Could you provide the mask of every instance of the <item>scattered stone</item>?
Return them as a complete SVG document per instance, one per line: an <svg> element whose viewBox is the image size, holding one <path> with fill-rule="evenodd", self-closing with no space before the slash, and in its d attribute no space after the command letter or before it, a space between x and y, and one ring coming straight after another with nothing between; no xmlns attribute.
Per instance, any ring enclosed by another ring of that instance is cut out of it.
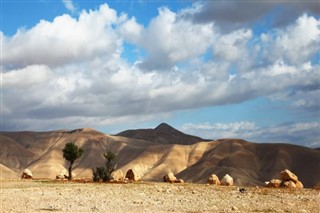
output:
<svg viewBox="0 0 320 213"><path fill-rule="evenodd" d="M122 170L117 170L111 173L111 179L117 181L124 181L125 178L123 173Z"/></svg>
<svg viewBox="0 0 320 213"><path fill-rule="evenodd" d="M30 209L33 212L145 212L218 212L232 213L241 212L319 212L319 191L313 189L307 190L277 189L246 187L242 186L236 187L209 187L204 184L194 184L190 183L181 185L155 182L125 185L115 184L80 184L60 183L49 181L44 183L28 181L10 180L3 183L5 187L1 194L3 203L1 212L24 212ZM239 193L240 188L245 188L247 192L243 194ZM73 202L68 202L71 198ZM252 192L252 196L248 195Z"/></svg>
<svg viewBox="0 0 320 213"><path fill-rule="evenodd" d="M296 188L296 184L292 181L291 180L287 181L283 181L282 183L282 186L286 188Z"/></svg>
<svg viewBox="0 0 320 213"><path fill-rule="evenodd" d="M60 175L56 175L56 179L59 180L64 180L64 176L63 176L59 174Z"/></svg>
<svg viewBox="0 0 320 213"><path fill-rule="evenodd" d="M246 191L246 189L244 188L240 188L239 191L241 193L245 193Z"/></svg>
<svg viewBox="0 0 320 213"><path fill-rule="evenodd" d="M32 173L29 169L25 169L22 174L21 178L24 179L32 179L33 177Z"/></svg>
<svg viewBox="0 0 320 213"><path fill-rule="evenodd" d="M173 183L177 181L177 179L172 172L167 173L163 178L163 181L166 182Z"/></svg>
<svg viewBox="0 0 320 213"><path fill-rule="evenodd" d="M283 170L285 171L281 171L280 176L281 176L281 180L276 179L270 180L272 181L265 182L267 186L267 187L280 188L278 187L293 188L303 188L303 186L302 182L299 181L297 176L293 173L287 169Z"/></svg>
<svg viewBox="0 0 320 213"><path fill-rule="evenodd" d="M233 186L234 184L233 178L228 174L226 174L221 180L221 185L226 186Z"/></svg>
<svg viewBox="0 0 320 213"><path fill-rule="evenodd" d="M62 169L58 175L56 175L56 179L59 180L69 179L67 178L69 177L68 174L67 170L64 169L63 171ZM73 175L74 177L74 172Z"/></svg>
<svg viewBox="0 0 320 213"><path fill-rule="evenodd" d="M126 174L125 178L129 179L127 180L130 181L139 181L141 179L139 175L132 169L129 169Z"/></svg>
<svg viewBox="0 0 320 213"><path fill-rule="evenodd" d="M296 184L296 188L304 188L304 187L301 181L298 180L295 184Z"/></svg>
<svg viewBox="0 0 320 213"><path fill-rule="evenodd" d="M267 182L266 182L268 187L275 188L279 188L281 186L282 182L281 180L277 179L272 179L271 181Z"/></svg>
<svg viewBox="0 0 320 213"><path fill-rule="evenodd" d="M298 177L293 173L287 169L286 169L280 173L281 175L281 179L284 181L293 181L295 184L298 180Z"/></svg>
<svg viewBox="0 0 320 213"><path fill-rule="evenodd" d="M178 179L174 182L177 183L184 183L184 180L182 179Z"/></svg>
<svg viewBox="0 0 320 213"><path fill-rule="evenodd" d="M207 182L208 184L219 185L220 185L220 181L217 175L213 174L211 174L208 179Z"/></svg>
<svg viewBox="0 0 320 213"><path fill-rule="evenodd" d="M233 206L232 209L233 211L237 211L239 209L235 206Z"/></svg>

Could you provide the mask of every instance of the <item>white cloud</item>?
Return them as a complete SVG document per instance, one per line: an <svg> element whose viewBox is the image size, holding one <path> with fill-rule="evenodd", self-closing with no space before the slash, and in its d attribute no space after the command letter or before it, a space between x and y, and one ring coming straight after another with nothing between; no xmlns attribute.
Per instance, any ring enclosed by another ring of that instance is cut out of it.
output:
<svg viewBox="0 0 320 213"><path fill-rule="evenodd" d="M213 24L197 25L192 24L192 22L178 18L176 13L172 12L167 8L159 8L159 15L152 20L138 40L137 45L138 45L146 49L148 53L148 58L143 62L141 66L148 70L159 69L171 69L175 64L201 55L206 52L206 51L212 42L213 34Z"/></svg>
<svg viewBox="0 0 320 213"><path fill-rule="evenodd" d="M315 54L320 51L320 21L313 17L305 14L297 19L297 20L294 24L290 25L284 29L280 29L276 31L276 33L263 34L261 38L264 46L269 46L266 50L265 55L270 61L282 59L290 63L295 65L307 62L310 60L311 56Z"/></svg>
<svg viewBox="0 0 320 213"><path fill-rule="evenodd" d="M37 86L37 84L43 84L40 86L44 86L43 83L49 81L52 76L52 74L50 68L44 65L33 65L17 70L12 70L9 72L2 73L2 82L3 80L2 88L10 88L23 89L34 86Z"/></svg>
<svg viewBox="0 0 320 213"><path fill-rule="evenodd" d="M250 134L249 132L251 132L257 129L254 122L244 121L240 121L242 122L222 123L201 123L197 124L189 123L183 125L182 128L185 132L191 133L196 135L200 135L205 138L217 139L224 138L248 138Z"/></svg>
<svg viewBox="0 0 320 213"><path fill-rule="evenodd" d="M120 26L119 29L120 33L123 37L125 39L133 43L138 43L140 38L141 37L144 30L143 26L137 23L135 18L133 16L131 19L123 21Z"/></svg>
<svg viewBox="0 0 320 213"><path fill-rule="evenodd" d="M117 21L116 11L103 4L98 10L89 12L83 11L79 16L78 20L68 15L57 16L52 22L41 20L37 25L30 29L26 30L21 29L11 38L5 38L3 44L3 64L12 67L21 67L36 64L45 64L51 66L58 66L83 60L91 60L98 56L112 57L119 54L120 50L121 40L117 37L116 32L112 29L112 25Z"/></svg>
<svg viewBox="0 0 320 213"><path fill-rule="evenodd" d="M43 20L30 29L20 29L12 38L0 34L3 44L3 104L0 108L5 109L5 129L16 129L20 127L41 127L43 123L47 123L49 128L55 125L54 121L60 121L75 127L83 125L90 126L110 125L113 121L124 122L125 118L145 120L170 114L178 110L239 103L262 96L273 97L285 93L287 105L309 112L310 108L316 109L320 106L316 98L319 89L320 79L315 77L320 75L319 65L311 61L319 47L315 46L309 49L310 45L319 40L318 29L318 20L311 16L301 16L298 21L282 29L268 31L261 35L255 35L253 30L249 28L227 33L217 32L214 23L195 23L190 20L182 18L182 12L175 13L166 8L159 9L159 14L150 21L145 27L133 17L129 18L124 14L118 16L116 11L104 3L97 10L82 11L77 19L67 15L58 16L51 22ZM251 136L258 127L250 122L237 122L227 125L222 124L211 127L219 130L222 136ZM147 55L140 63L130 64L122 55L124 41L128 42L147 51ZM297 54L289 51L302 51L301 59L296 59ZM202 59L207 52L212 51L212 58ZM283 49L280 45L282 39L289 49ZM229 70L232 66L236 67L236 73L230 74ZM306 40L301 39L302 32L307 35ZM294 97L287 95L288 91L295 93ZM252 50L253 44L260 48ZM244 134L244 129L249 132Z"/></svg>
<svg viewBox="0 0 320 213"><path fill-rule="evenodd" d="M252 31L247 29L248 30L240 29L226 35L220 35L216 38L214 42L213 49L214 57L217 57L221 59L221 60L225 60L230 62L238 60L242 61L241 58L246 58L247 53L247 45L248 41L252 38Z"/></svg>
<svg viewBox="0 0 320 213"><path fill-rule="evenodd" d="M320 79L314 77L320 75L320 68L318 64L313 65L309 62L296 65L286 63L281 59L278 60L276 60L271 64L266 64L263 66L255 68L250 68L247 72L240 75L233 79L233 82L238 84L240 87L244 84L245 91L249 92L254 90L259 93L258 95L263 95L273 97L286 91L290 91L294 90L296 93L302 90L306 90L303 88L308 88L312 90L316 89L320 83Z"/></svg>
<svg viewBox="0 0 320 213"><path fill-rule="evenodd" d="M279 75L294 74L296 71L297 73L296 67L293 66L289 66L284 63L283 60L280 59L276 61L275 62L268 70L265 70L264 74L267 76L274 77Z"/></svg>
<svg viewBox="0 0 320 213"><path fill-rule="evenodd" d="M63 3L67 9L73 13L76 12L76 9L72 1L73 0L62 0L63 2Z"/></svg>
<svg viewBox="0 0 320 213"><path fill-rule="evenodd" d="M217 139L228 138L233 138L244 139L248 141L258 142L263 143L290 143L313 147L320 147L320 143L319 138L320 134L319 132L320 126L320 122L308 122L292 123L275 126L266 126L268 127L257 126L254 122L244 121L239 122L225 123L187 123L182 125L181 129L186 132L190 134L198 135L205 138Z"/></svg>

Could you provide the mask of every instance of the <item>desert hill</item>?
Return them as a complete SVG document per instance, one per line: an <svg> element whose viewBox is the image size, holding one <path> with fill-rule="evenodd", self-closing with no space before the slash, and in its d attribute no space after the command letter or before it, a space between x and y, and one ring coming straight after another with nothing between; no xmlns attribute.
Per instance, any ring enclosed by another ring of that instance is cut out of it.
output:
<svg viewBox="0 0 320 213"><path fill-rule="evenodd" d="M170 171L188 182L205 183L211 173L217 174L220 178L227 173L234 177L236 185L263 185L265 181L279 176L279 172L287 168L296 174L306 187L312 187L320 182L320 151L305 147L287 144L259 144L237 139L224 139L213 141L207 141L197 137L187 135L163 123L154 129L132 130L125 131L115 135L108 135L89 128L71 130L62 130L47 132L1 132L0 162L1 178L11 178L15 173L18 178L25 167L31 170L35 178L53 178L68 165L62 156L62 150L67 142L74 142L85 149L83 157L76 162L74 171L77 177L92 177L91 168L105 164L103 155L108 149L118 154L118 168L125 173L129 169L134 169L145 181L161 181L164 174Z"/></svg>
<svg viewBox="0 0 320 213"><path fill-rule="evenodd" d="M162 123L153 129L148 129L128 130L124 131L117 134L116 136L121 136L129 138L146 140L162 144L182 144L187 145L194 144L201 141L210 141L210 140L199 138L201 137L191 136L193 135L188 135L175 129L169 125L165 123Z"/></svg>

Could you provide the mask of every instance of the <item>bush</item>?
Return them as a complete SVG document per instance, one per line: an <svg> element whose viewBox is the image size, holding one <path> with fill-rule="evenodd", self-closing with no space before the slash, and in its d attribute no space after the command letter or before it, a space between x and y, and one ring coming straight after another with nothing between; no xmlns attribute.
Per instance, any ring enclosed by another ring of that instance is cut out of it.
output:
<svg viewBox="0 0 320 213"><path fill-rule="evenodd" d="M106 181L110 181L111 177L111 173L110 175L105 167L96 167L96 169L92 169L93 171L93 181L98 182L101 180L105 182Z"/></svg>
<svg viewBox="0 0 320 213"><path fill-rule="evenodd" d="M108 151L108 152L103 155L106 159L106 163L105 167L101 166L102 167L96 167L96 169L92 169L93 175L93 181L98 182L102 180L103 182L112 180L111 179L111 173L115 170L116 166L115 162L116 156L113 152Z"/></svg>

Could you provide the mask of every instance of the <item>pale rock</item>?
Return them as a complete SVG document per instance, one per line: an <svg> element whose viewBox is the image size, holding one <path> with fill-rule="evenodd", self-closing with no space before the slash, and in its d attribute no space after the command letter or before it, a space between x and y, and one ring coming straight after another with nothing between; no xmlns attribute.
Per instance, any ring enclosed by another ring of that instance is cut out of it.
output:
<svg viewBox="0 0 320 213"><path fill-rule="evenodd" d="M56 179L59 180L64 180L65 179L64 176L63 176L59 174L57 176L56 174Z"/></svg>
<svg viewBox="0 0 320 213"><path fill-rule="evenodd" d="M295 184L296 184L296 188L304 188L304 187L301 181L298 180Z"/></svg>
<svg viewBox="0 0 320 213"><path fill-rule="evenodd" d="M217 175L213 174L211 174L208 179L207 182L208 184L219 185L220 185L220 181Z"/></svg>
<svg viewBox="0 0 320 213"><path fill-rule="evenodd" d="M295 184L298 180L298 177L293 173L287 169L286 169L280 173L281 175L281 179L284 181L293 181Z"/></svg>
<svg viewBox="0 0 320 213"><path fill-rule="evenodd" d="M69 174L68 176L68 171L64 169L63 171L62 169L58 175L56 175L56 179L59 180L69 179L68 178ZM73 175L74 177L74 173L72 173Z"/></svg>
<svg viewBox="0 0 320 213"><path fill-rule="evenodd" d="M32 173L29 169L25 169L22 174L21 178L24 179L32 179L33 178L33 174Z"/></svg>
<svg viewBox="0 0 320 213"><path fill-rule="evenodd" d="M125 178L123 173L122 170L115 170L117 171L113 171L111 174L111 179L117 181L123 181Z"/></svg>
<svg viewBox="0 0 320 213"><path fill-rule="evenodd" d="M282 186L286 188L296 188L296 184L292 181L291 180L287 181L283 181L282 183Z"/></svg>
<svg viewBox="0 0 320 213"><path fill-rule="evenodd" d="M272 179L271 181L267 182L266 182L268 187L275 188L279 188L281 186L282 182L281 180L277 179Z"/></svg>
<svg viewBox="0 0 320 213"><path fill-rule="evenodd" d="M167 173L163 178L163 181L166 182L173 183L177 181L177 179L172 172Z"/></svg>
<svg viewBox="0 0 320 213"><path fill-rule="evenodd" d="M184 180L182 179L178 179L174 182L177 183L184 183Z"/></svg>
<svg viewBox="0 0 320 213"><path fill-rule="evenodd" d="M233 178L228 174L226 174L221 180L221 185L226 186L233 186L234 184Z"/></svg>

